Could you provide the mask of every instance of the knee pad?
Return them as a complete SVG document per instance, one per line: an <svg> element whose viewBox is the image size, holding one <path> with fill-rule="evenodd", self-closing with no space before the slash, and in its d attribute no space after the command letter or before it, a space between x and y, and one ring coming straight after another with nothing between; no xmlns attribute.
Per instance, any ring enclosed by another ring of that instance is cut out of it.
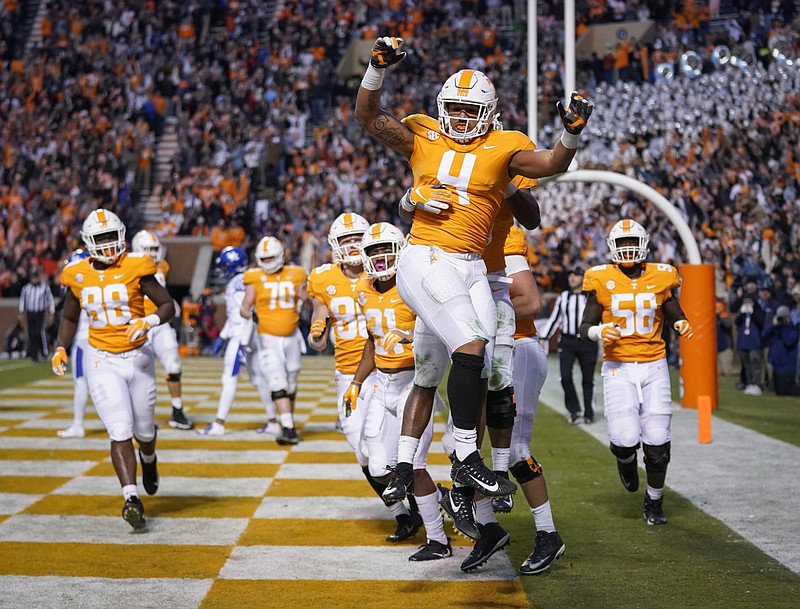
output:
<svg viewBox="0 0 800 609"><path fill-rule="evenodd" d="M542 466L530 455L527 460L519 462L510 467L510 471L518 483L522 484L533 480L543 475Z"/></svg>
<svg viewBox="0 0 800 609"><path fill-rule="evenodd" d="M665 444L656 446L647 444L643 444L644 461L646 471L656 473L662 473L666 472L668 463L670 462L671 452L671 442L666 442Z"/></svg>
<svg viewBox="0 0 800 609"><path fill-rule="evenodd" d="M287 390L283 389L283 390L276 391L272 391L271 394L273 401L278 399L285 398L289 398L290 396L289 392Z"/></svg>
<svg viewBox="0 0 800 609"><path fill-rule="evenodd" d="M616 445L612 443L609 446L610 450L614 456L621 460L625 461L636 454L636 452L639 447L638 441L637 444L631 447L623 447Z"/></svg>
<svg viewBox="0 0 800 609"><path fill-rule="evenodd" d="M181 380L182 373L180 372L176 372L178 373L170 373L166 375L167 382L180 382Z"/></svg>
<svg viewBox="0 0 800 609"><path fill-rule="evenodd" d="M516 405L514 397L514 386L510 386L498 391L488 391L487 398L487 415L486 420L487 426L496 429L509 429L513 428L516 415Z"/></svg>
<svg viewBox="0 0 800 609"><path fill-rule="evenodd" d="M297 395L296 391L291 391L293 392L288 393L287 397L293 402L296 400L296 395Z"/></svg>

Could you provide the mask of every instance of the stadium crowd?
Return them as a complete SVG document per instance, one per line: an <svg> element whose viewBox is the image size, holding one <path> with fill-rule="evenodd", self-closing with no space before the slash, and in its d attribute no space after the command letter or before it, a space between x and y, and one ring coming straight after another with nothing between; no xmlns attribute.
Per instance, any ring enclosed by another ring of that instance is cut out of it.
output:
<svg viewBox="0 0 800 609"><path fill-rule="evenodd" d="M102 202L133 230L142 225L140 191L152 189L161 201L160 235L210 235L216 251L228 245L252 246L263 234L276 234L307 271L330 256L325 235L332 220L343 210L358 211L371 222L388 221L401 225L395 205L412 180L404 161L364 135L351 116L359 74L334 76L353 38L372 40L378 33L402 36L409 41L409 57L399 65L387 89L396 115L435 109L436 85L464 64L485 71L497 86L505 128L526 130L525 3L490 0L408 2L381 0L359 3L301 0L286 1L273 17L261 2L157 2L135 12L127 2L48 2L41 46L21 62L21 42L2 32L3 69L0 73L0 142L0 295L15 297L38 265L50 276L61 258L75 247L79 223ZM595 22L655 19L657 32L650 41L623 40L580 66L578 80L598 108L587 146L578 154L579 167L619 171L653 185L679 207L698 238L704 259L718 265L718 294L725 313L736 316L735 294L751 278L800 318L797 211L800 167L796 149L800 99L797 67L782 70L768 50L770 38L784 35L795 58L800 54L794 2L721 2L737 16L712 32L709 26L721 3L638 0L577 2L578 34ZM630 193L602 185L538 188L544 229L530 233L533 269L544 290L554 292L566 288L566 270L579 261L589 264L605 259L603 235L617 218L637 218L654 237L654 258L669 262L683 259L679 240L662 215ZM539 98L544 113L562 96L562 2L539 2ZM154 150L169 117L175 118L179 149L166 180L154 183ZM713 67L713 50L722 44L747 51L752 59L748 70ZM702 75L689 79L676 64L688 49L703 58ZM537 140L544 148L552 145L556 115L544 114ZM656 67L665 62L676 66L673 79L660 77ZM0 10L15 15L16 3L7 1Z"/></svg>

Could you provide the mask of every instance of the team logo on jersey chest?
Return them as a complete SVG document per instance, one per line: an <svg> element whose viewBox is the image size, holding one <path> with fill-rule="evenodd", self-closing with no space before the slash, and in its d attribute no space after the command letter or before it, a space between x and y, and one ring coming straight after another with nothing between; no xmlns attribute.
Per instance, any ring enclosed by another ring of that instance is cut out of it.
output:
<svg viewBox="0 0 800 609"><path fill-rule="evenodd" d="M613 280L610 280L606 282L606 287L608 290L612 290L614 289L616 284L615 283Z"/></svg>
<svg viewBox="0 0 800 609"><path fill-rule="evenodd" d="M75 275L75 281L78 283L82 283L84 280L84 278L83 274L79 273Z"/></svg>
<svg viewBox="0 0 800 609"><path fill-rule="evenodd" d="M333 285L328 285L326 288L326 293L329 295L333 296L336 292L337 291L335 286Z"/></svg>
<svg viewBox="0 0 800 609"><path fill-rule="evenodd" d="M427 134L427 138L431 141L434 141L440 138L440 134L437 131L433 130L428 130Z"/></svg>
<svg viewBox="0 0 800 609"><path fill-rule="evenodd" d="M366 295L364 292L360 292L357 299L358 304L363 307L366 303Z"/></svg>

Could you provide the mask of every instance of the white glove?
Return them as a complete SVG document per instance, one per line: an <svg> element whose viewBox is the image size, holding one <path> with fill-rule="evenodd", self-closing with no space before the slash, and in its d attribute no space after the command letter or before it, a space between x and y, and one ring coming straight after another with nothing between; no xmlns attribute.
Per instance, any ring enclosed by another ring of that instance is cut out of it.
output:
<svg viewBox="0 0 800 609"><path fill-rule="evenodd" d="M448 209L455 199L453 194L445 185L434 185L432 186L425 186L409 189L400 201L401 208L407 212L412 213L417 209L437 215Z"/></svg>
<svg viewBox="0 0 800 609"><path fill-rule="evenodd" d="M605 342L613 342L617 340L622 336L618 325L613 322L597 325L590 327L587 334L590 339L596 342L601 340Z"/></svg>

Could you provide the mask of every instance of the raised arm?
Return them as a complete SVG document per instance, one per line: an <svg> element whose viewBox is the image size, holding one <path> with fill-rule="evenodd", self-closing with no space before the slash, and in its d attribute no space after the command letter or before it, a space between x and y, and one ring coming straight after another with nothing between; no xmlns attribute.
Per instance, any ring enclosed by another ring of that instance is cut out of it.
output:
<svg viewBox="0 0 800 609"><path fill-rule="evenodd" d="M372 56L358 91L355 109L355 116L360 125L387 147L410 157L413 151L414 134L396 118L380 107L383 80L388 67L397 63L405 57L404 43L402 38L382 37L376 41L372 51Z"/></svg>

